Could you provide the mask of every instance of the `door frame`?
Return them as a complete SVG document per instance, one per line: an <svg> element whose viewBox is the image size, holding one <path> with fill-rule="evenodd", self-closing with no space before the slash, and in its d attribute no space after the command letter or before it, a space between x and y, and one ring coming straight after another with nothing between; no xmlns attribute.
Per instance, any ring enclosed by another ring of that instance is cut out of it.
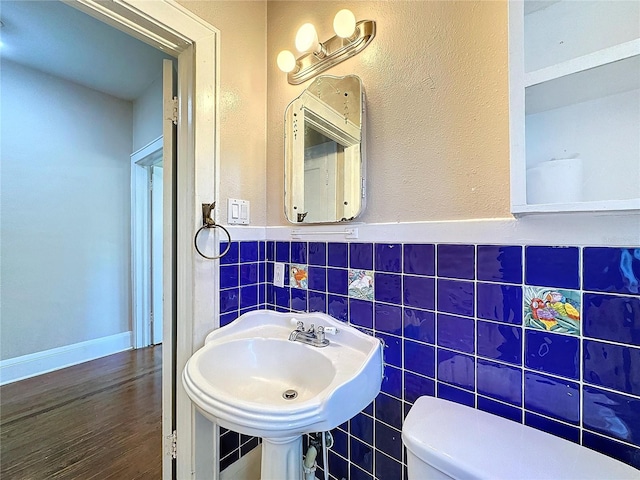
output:
<svg viewBox="0 0 640 480"><path fill-rule="evenodd" d="M163 361L163 480L171 479L173 468L170 439L173 431L172 396L175 393L176 475L178 479L218 477L216 440L218 427L203 422L187 396L179 376L192 352L201 346L208 331L218 326L219 312L217 270L218 262L210 262L196 256L193 246L193 236L202 221L200 204L218 201L219 181L219 136L220 31L172 0L115 0L107 2L96 0L63 0L68 4L98 19L178 58L178 124L177 173L164 166L165 195L171 195L175 187L175 213L165 211L164 228L176 231L175 242L165 242L165 253L175 251L176 275L171 293L165 289L164 312L176 310L176 325L165 315ZM174 349L176 370L174 372L172 358ZM171 271L165 271L165 287L167 276Z"/></svg>

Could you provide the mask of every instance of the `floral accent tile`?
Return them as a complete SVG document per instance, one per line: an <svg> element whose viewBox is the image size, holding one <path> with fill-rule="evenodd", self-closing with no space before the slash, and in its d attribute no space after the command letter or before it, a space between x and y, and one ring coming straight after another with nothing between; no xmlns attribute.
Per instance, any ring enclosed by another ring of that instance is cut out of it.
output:
<svg viewBox="0 0 640 480"><path fill-rule="evenodd" d="M525 326L546 331L576 335L580 335L580 321L581 301L580 292L573 290L533 287L524 287L524 314Z"/></svg>
<svg viewBox="0 0 640 480"><path fill-rule="evenodd" d="M349 269L348 274L348 293L349 297L354 298L373 301L374 299L374 272L370 270L353 269Z"/></svg>
<svg viewBox="0 0 640 480"><path fill-rule="evenodd" d="M308 269L307 265L297 264L290 264L290 286L294 288L307 289L308 287Z"/></svg>

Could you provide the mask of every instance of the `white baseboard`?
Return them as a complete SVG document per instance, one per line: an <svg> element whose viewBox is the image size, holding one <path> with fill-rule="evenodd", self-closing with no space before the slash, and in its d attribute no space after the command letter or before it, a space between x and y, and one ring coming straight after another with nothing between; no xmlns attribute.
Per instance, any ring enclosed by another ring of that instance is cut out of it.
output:
<svg viewBox="0 0 640 480"><path fill-rule="evenodd" d="M259 445L225 469L220 475L220 480L260 480L261 474L261 445Z"/></svg>
<svg viewBox="0 0 640 480"><path fill-rule="evenodd" d="M65 346L0 361L0 385L6 384L32 377L123 351L132 348L132 332L124 332L122 333Z"/></svg>

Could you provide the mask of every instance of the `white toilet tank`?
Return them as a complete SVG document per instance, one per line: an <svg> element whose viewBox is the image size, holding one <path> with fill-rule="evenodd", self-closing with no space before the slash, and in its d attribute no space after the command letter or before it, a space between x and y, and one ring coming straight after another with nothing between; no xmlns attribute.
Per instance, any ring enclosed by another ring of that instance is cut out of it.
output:
<svg viewBox="0 0 640 480"><path fill-rule="evenodd" d="M640 480L640 471L621 462L566 440L485 412L441 399L430 397L419 397L404 421L402 439L407 449L408 480L450 479L463 480L544 480Z"/></svg>

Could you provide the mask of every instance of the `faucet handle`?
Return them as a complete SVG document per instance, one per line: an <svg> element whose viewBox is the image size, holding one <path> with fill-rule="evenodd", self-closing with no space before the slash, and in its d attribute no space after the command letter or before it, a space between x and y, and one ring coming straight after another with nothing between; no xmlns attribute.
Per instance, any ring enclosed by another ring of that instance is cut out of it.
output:
<svg viewBox="0 0 640 480"><path fill-rule="evenodd" d="M301 321L296 320L295 318L291 318L290 321L291 324L296 326L296 330L300 331L304 331L304 323Z"/></svg>
<svg viewBox="0 0 640 480"><path fill-rule="evenodd" d="M325 326L324 329L324 333L327 334L334 335L340 331L335 327Z"/></svg>

